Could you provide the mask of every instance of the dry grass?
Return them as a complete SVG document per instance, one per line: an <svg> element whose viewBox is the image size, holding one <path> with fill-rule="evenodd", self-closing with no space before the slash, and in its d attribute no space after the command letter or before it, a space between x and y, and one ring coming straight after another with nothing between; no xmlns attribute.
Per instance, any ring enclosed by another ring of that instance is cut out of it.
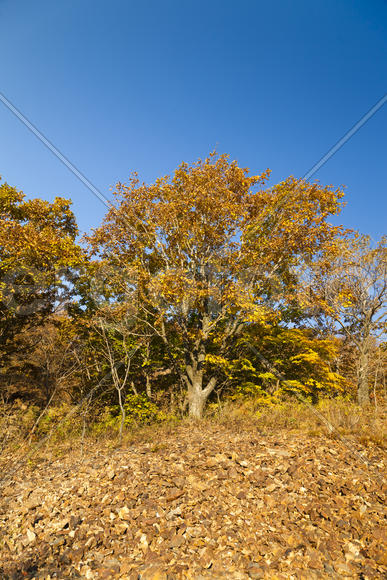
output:
<svg viewBox="0 0 387 580"><path fill-rule="evenodd" d="M30 440L28 436L28 409L17 409L14 415L8 408L0 418L0 431L3 437L3 442L0 458L0 466L20 461L33 467L37 464L54 461L68 454L83 458L96 446L108 453L116 448L127 447L143 443L152 443L151 451L156 452L164 448L165 442L172 436L178 436L179 430L201 429L210 431L219 427L239 432L252 430L267 436L282 431L306 433L310 437L337 437L341 435L354 437L362 446L375 446L387 449L387 439L386 404L380 404L377 409L373 407L361 408L355 404L344 400L323 400L316 406L306 405L298 401L290 400L271 407L258 407L251 401L226 403L215 412L207 413L201 424L193 426L188 418L150 425L140 425L125 430L122 441L119 441L116 431L110 429L102 430L89 429L82 434L79 421L73 420L74 428L56 433L54 424L52 435L36 437Z"/></svg>
<svg viewBox="0 0 387 580"><path fill-rule="evenodd" d="M301 431L312 436L330 436L347 435L355 436L364 445L374 444L383 448L387 448L387 428L386 415L387 407L385 403L377 408L370 406L362 408L351 402L340 399L324 399L314 406L295 401L287 401L275 406L256 408L253 401L246 401L242 403L233 402L226 404L209 420L241 427L255 428L264 433L273 433L279 430Z"/></svg>

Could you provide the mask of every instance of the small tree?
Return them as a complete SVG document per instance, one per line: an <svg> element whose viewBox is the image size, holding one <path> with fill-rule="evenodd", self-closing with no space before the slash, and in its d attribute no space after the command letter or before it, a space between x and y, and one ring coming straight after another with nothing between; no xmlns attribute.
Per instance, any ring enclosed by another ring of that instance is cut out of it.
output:
<svg viewBox="0 0 387 580"><path fill-rule="evenodd" d="M309 289L309 300L320 308L323 313L345 334L348 340L356 349L358 361L357 368L357 398L360 405L369 403L370 355L373 346L387 334L387 238L383 237L377 245L373 246L369 237L357 235L349 239L342 240L335 253L330 255L330 259L321 261L314 265L312 280Z"/></svg>
<svg viewBox="0 0 387 580"><path fill-rule="evenodd" d="M326 216L340 212L341 191L291 178L266 191L262 187L269 175L268 171L256 176L249 176L247 168L240 168L235 161L230 162L226 155L218 156L213 154L191 166L184 163L172 175L161 178L151 185L141 184L135 175L127 185L119 183L115 192L117 203L108 213L103 224L89 239L95 253L112 267L111 284L120 288L120 297L137 321L146 326L162 340L171 362L186 388L190 417L200 419L207 399L217 386L217 373L212 372L214 357L226 358L230 347L245 325L266 320L272 314L266 300L271 290L274 275L282 290L292 282L291 270L310 253L323 250L325 245L334 239L339 230L326 222Z"/></svg>
<svg viewBox="0 0 387 580"><path fill-rule="evenodd" d="M121 416L119 431L119 436L121 440L126 417L125 401L133 360L141 345L133 339L133 336L124 320L117 320L117 316L116 309L107 307L105 310L105 316L102 316L103 310L99 311L99 316L94 323L94 330L100 337L100 354L109 368L114 387L117 395Z"/></svg>

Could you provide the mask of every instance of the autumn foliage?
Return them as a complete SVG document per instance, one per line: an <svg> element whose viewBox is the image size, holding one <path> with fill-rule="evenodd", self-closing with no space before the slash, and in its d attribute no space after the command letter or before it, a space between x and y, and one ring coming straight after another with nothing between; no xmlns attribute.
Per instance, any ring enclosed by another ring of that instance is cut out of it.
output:
<svg viewBox="0 0 387 580"><path fill-rule="evenodd" d="M225 155L213 153L191 165L183 162L171 176L163 176L151 184L142 183L137 175L116 185L113 202L102 224L78 243L75 219L68 201L57 197L52 204L39 199L26 200L22 193L4 183L0 190L0 305L2 316L0 331L1 388L5 399L32 398L38 406L53 400L84 401L83 412L104 416L108 425L133 425L132 417L163 418L188 412L191 418L200 419L208 403L219 405L222 401L251 398L263 404L275 404L285 397L302 396L314 403L324 396L354 397L359 383L368 393L359 402L370 401L370 386L375 380L374 397L384 389L386 268L385 241L372 249L368 241L329 221L341 211L343 190L291 177L274 186L269 186L270 170L255 176ZM360 309L371 287L379 292L371 319ZM378 355L378 367L369 363L372 352ZM356 375L356 353L362 361ZM28 377L33 389L26 388L24 377ZM363 267L361 278L355 264Z"/></svg>

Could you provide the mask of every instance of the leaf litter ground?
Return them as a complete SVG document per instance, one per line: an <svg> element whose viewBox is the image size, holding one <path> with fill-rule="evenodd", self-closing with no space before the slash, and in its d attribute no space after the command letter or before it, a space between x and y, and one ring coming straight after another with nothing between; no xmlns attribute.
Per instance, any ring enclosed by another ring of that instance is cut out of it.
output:
<svg viewBox="0 0 387 580"><path fill-rule="evenodd" d="M202 425L183 425L161 436L159 430L155 431L153 441L140 441L115 449L97 443L84 454L73 452L54 460L19 469L2 491L0 518L0 577L5 579L36 578L112 578L153 580L218 578L243 579L387 578L385 489L383 482L386 454L378 447L364 449L354 441L356 448L367 455L369 468L360 463L340 441L323 436L311 438L302 433L282 432L268 435L238 426Z"/></svg>

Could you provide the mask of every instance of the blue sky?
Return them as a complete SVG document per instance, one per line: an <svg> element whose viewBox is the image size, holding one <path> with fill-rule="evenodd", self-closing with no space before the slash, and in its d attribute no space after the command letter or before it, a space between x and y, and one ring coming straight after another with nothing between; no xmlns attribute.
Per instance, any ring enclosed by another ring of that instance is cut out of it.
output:
<svg viewBox="0 0 387 580"><path fill-rule="evenodd" d="M283 0L270 2L257 0L70 0L46 1L0 0L1 53L0 58L0 91L106 195L117 180L125 181L134 170L147 182L172 171L182 160L192 162L216 147L256 173L271 167L273 183L292 175L301 176L387 91L387 0ZM387 198L387 104L315 175L323 183L346 186L347 206L339 221L376 238L386 232ZM52 199L56 194L71 198L81 231L98 226L107 209L0 102L0 176L29 195Z"/></svg>

